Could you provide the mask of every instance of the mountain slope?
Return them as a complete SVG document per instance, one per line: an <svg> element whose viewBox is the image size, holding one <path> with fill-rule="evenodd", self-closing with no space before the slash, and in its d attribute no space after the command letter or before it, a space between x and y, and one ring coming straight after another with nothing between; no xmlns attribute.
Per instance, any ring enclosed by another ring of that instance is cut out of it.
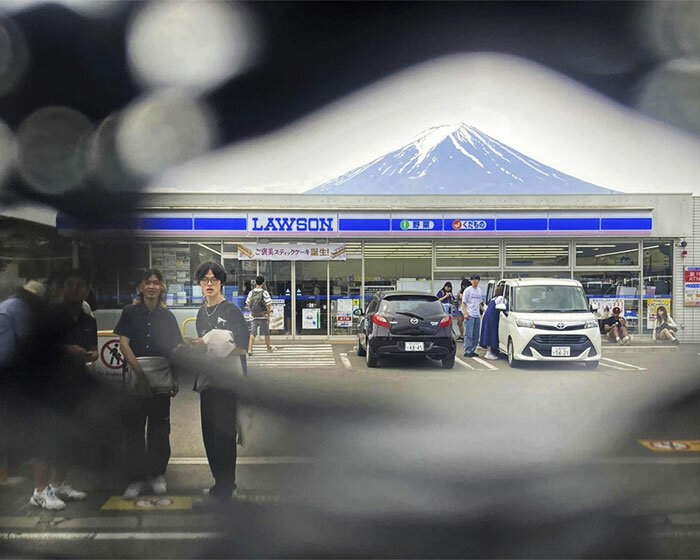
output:
<svg viewBox="0 0 700 560"><path fill-rule="evenodd" d="M427 130L405 146L307 192L307 194L467 194L603 194L615 192L569 176L532 159L472 127L460 124L439 126Z"/></svg>

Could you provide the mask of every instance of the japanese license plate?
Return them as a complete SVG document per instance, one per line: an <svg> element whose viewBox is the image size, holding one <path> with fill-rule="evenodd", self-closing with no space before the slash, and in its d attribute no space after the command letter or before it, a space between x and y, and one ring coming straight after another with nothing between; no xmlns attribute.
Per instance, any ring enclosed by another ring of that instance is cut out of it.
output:
<svg viewBox="0 0 700 560"><path fill-rule="evenodd" d="M551 351L551 355L553 356L562 357L569 357L570 355L570 347L560 347L554 346Z"/></svg>
<svg viewBox="0 0 700 560"><path fill-rule="evenodd" d="M406 342L405 345L405 350L408 351L424 351L424 342Z"/></svg>

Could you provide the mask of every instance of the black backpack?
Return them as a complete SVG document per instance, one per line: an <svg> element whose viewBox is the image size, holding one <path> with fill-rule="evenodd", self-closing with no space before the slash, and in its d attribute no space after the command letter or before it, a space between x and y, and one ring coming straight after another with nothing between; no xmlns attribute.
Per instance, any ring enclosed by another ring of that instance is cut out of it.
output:
<svg viewBox="0 0 700 560"><path fill-rule="evenodd" d="M251 313L254 317L259 316L265 316L267 307L265 303L264 292L263 290L256 290L251 293L250 305L249 305Z"/></svg>

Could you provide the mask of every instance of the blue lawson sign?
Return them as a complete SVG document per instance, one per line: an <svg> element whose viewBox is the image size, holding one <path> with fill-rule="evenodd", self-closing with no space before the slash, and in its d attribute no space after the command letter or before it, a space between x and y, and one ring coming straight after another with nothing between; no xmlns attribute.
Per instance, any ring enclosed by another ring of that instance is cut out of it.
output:
<svg viewBox="0 0 700 560"><path fill-rule="evenodd" d="M248 214L248 231L252 233L329 233L337 232L337 215L291 214Z"/></svg>
<svg viewBox="0 0 700 560"><path fill-rule="evenodd" d="M56 222L59 232L69 235L82 232L132 232L144 236L154 236L230 234L249 237L309 235L319 235L323 237L364 234L376 236L404 236L432 234L439 236L455 236L512 234L563 235L567 234L612 235L623 233L646 236L654 230L651 212L580 212L573 215L563 215L563 211L541 212L503 212L488 214L461 215L453 213L406 216L404 213L398 214L375 212L341 212L239 213L209 211L205 212L150 212L128 217L112 219L90 228L62 213L57 216Z"/></svg>

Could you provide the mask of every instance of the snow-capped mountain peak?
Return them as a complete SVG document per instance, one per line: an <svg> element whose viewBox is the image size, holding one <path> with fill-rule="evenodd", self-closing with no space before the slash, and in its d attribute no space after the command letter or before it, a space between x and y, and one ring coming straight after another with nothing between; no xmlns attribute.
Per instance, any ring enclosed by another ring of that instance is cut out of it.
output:
<svg viewBox="0 0 700 560"><path fill-rule="evenodd" d="M344 194L434 194L478 193L483 194L541 194L606 193L615 192L569 176L532 159L491 137L472 126L460 123L432 127L412 138L408 144L308 192L313 193Z"/></svg>

